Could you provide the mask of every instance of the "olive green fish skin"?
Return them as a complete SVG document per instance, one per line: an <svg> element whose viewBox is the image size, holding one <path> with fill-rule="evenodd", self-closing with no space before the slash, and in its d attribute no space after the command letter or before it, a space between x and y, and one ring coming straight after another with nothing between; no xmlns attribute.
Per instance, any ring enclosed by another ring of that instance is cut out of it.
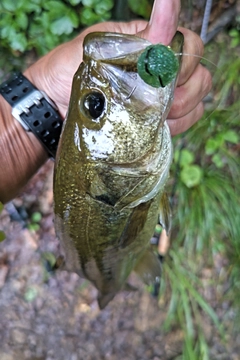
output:
<svg viewBox="0 0 240 360"><path fill-rule="evenodd" d="M85 38L83 62L74 76L69 109L57 152L54 175L54 207L56 232L65 255L65 268L70 271L74 271L90 280L99 291L99 304L102 309L123 287L129 275L136 265L143 259L158 219L159 206L167 177L172 156L171 136L165 120L172 101L176 78L164 88L155 89L145 83L136 73L136 65L139 54L149 45L147 41L134 36L110 33L92 33ZM155 264L155 270L149 270L149 279L158 276L159 264ZM176 42L176 53L182 49L182 39Z"/></svg>

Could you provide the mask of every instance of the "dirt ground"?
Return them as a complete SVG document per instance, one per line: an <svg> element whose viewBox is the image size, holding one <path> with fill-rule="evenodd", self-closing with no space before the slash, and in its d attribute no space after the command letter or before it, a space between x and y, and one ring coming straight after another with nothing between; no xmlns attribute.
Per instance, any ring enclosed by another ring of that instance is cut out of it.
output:
<svg viewBox="0 0 240 360"><path fill-rule="evenodd" d="M120 293L104 310L100 311L96 302L97 293L95 289L89 282L79 278L76 274L58 270L54 273L47 271L46 252L59 256L59 245L55 235L53 224L52 200L52 172L53 164L50 160L32 180L25 190L22 196L13 201L18 206L23 205L29 213L40 210L43 215L39 230L35 232L23 227L19 222L11 220L7 211L3 210L0 219L0 228L6 232L6 240L0 244L0 360L67 360L109 360L119 360L123 359L132 360L160 360L180 359L183 345L183 331L177 327L165 333L161 326L166 316L167 306L162 304L152 297L144 288L140 281L133 276L132 283L138 287L138 291ZM206 297L210 298L212 305L220 318L226 325L226 340L225 344L221 341L215 328L206 317L202 319L202 328L209 343L212 360L235 360L240 359L240 335L234 333L233 322L235 315L226 301L222 302L217 290L210 285L206 290ZM207 280L213 273L206 269L205 275Z"/></svg>

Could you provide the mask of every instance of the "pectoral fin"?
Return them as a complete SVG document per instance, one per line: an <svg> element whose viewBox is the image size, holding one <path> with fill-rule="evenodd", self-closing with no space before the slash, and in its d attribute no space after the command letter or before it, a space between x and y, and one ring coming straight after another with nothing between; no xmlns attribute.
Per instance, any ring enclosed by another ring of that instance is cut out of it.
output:
<svg viewBox="0 0 240 360"><path fill-rule="evenodd" d="M157 255L149 248L146 251L137 264L134 269L134 270L146 285L153 285L160 282L161 274L161 263Z"/></svg>
<svg viewBox="0 0 240 360"><path fill-rule="evenodd" d="M159 209L159 222L162 227L166 230L168 236L171 228L171 211L170 204L168 196L166 192L164 192L161 198Z"/></svg>

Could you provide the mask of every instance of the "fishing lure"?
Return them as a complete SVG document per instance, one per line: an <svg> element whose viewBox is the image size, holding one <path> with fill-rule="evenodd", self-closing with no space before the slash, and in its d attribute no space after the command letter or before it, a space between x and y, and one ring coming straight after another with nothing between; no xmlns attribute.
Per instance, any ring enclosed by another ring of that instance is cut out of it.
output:
<svg viewBox="0 0 240 360"><path fill-rule="evenodd" d="M175 78L177 73L179 69L179 62L172 49L168 46L160 44L151 45L146 48L138 58L137 66L137 70L140 77L149 85L156 88L163 87L167 85Z"/></svg>

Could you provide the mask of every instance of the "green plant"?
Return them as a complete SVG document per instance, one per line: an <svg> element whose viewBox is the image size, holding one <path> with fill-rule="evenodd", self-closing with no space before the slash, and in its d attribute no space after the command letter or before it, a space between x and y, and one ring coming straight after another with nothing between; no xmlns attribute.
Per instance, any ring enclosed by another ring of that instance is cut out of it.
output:
<svg viewBox="0 0 240 360"><path fill-rule="evenodd" d="M239 118L239 103L238 96L240 89L240 82L236 75L240 67L238 54L239 46L231 57L227 57L225 49L221 44L210 44L210 45L205 56L216 62L217 46L221 49L222 53L214 73L213 86L213 94L215 102L205 114L203 119L184 134L174 139L174 161L172 167L172 180L169 186L173 204L173 217L172 246L164 266L164 278L161 289L162 298L169 304L168 315L164 326L169 330L177 323L184 329L185 338L181 360L210 359L208 346L201 322L204 313L215 325L216 330L224 337L224 326L220 324L215 312L203 295L203 283L201 279L201 274L204 267L212 269L216 255L228 260L229 265L226 267L228 290L222 297L222 301L230 300L236 314L236 326L238 326L240 315L239 293L240 287L239 277L240 269L240 230L239 226L240 218L240 179L239 156L240 129ZM213 276L209 286L216 288L221 285L218 278Z"/></svg>
<svg viewBox="0 0 240 360"><path fill-rule="evenodd" d="M224 339L224 330L223 326L218 319L218 316L202 295L203 291L203 287L200 276L201 273L199 265L196 265L196 260L186 256L184 248L173 247L170 251L168 260L164 267L165 279L171 288L171 292L166 321L163 325L166 331L170 331L171 325L180 324L185 333L183 351L183 359L195 360L204 359L208 359L208 347L203 329L203 318L209 317L221 335L222 339ZM163 287L167 287L166 282Z"/></svg>
<svg viewBox="0 0 240 360"><path fill-rule="evenodd" d="M80 15L80 20L81 24L86 25L91 25L95 23L103 21L108 20L111 18L111 10L113 7L114 1L112 0L103 0L105 1L97 0L82 0L82 4L84 7L81 12Z"/></svg>
<svg viewBox="0 0 240 360"><path fill-rule="evenodd" d="M240 45L240 34L239 29L235 28L234 28L229 31L229 34L231 38L230 46L233 48L238 47L236 46Z"/></svg>
<svg viewBox="0 0 240 360"><path fill-rule="evenodd" d="M28 229L32 231L38 231L40 227L40 222L42 218L42 214L39 212L35 212L31 215L30 222L28 225Z"/></svg>
<svg viewBox="0 0 240 360"><path fill-rule="evenodd" d="M231 95L233 86L239 91L239 84L230 75L228 86L221 89L215 89L218 94L223 93L224 100L217 110L206 113L204 118L183 135L174 139L175 151L172 169L172 181L169 192L174 186L173 205L173 221L172 246L164 268L164 279L162 287L162 296L170 299L168 315L165 325L168 329L177 322L185 331L185 341L182 359L209 359L207 342L197 319L201 319L201 314L205 312L214 323L218 331L223 335L224 330L220 324L214 311L202 295L201 269L205 266L212 267L216 253L229 260L228 274L231 285L226 295L228 299L234 299L236 304L235 309L239 309L239 301L235 294L239 292L240 286L239 278L240 264L240 231L239 227L240 217L239 209L240 205L239 134L239 104L232 99L233 103L226 109L222 107L226 101L229 105L229 96L225 92ZM214 287L218 286L217 279L212 279ZM170 295L166 290L170 286ZM235 60L232 64L235 70ZM221 82L216 85L221 87ZM227 64L223 64L224 70ZM230 63L227 69L231 69Z"/></svg>
<svg viewBox="0 0 240 360"><path fill-rule="evenodd" d="M33 286L29 286L26 290L24 294L24 298L26 302L31 302L35 300L38 294L38 290Z"/></svg>
<svg viewBox="0 0 240 360"><path fill-rule="evenodd" d="M224 340L224 329L211 305L203 296L203 284L201 280L201 274L204 267L212 268L216 255L229 259L229 281L231 285L226 296L236 301L236 309L240 307L238 299L235 295L240 289L239 275L240 267L240 231L239 227L240 217L239 211L240 205L240 174L238 157L239 131L239 118L234 104L227 111L217 110L212 114L199 122L184 135L175 139L175 154L172 169L173 178L170 191L175 181L173 216L172 246L163 268L164 274L161 290L162 301L169 304L167 318L164 325L167 331L170 331L171 327L178 324L183 328L185 336L182 359L187 360L209 359L208 347L201 321L204 313L215 325L216 329ZM211 286L217 289L219 279L213 277Z"/></svg>
<svg viewBox="0 0 240 360"><path fill-rule="evenodd" d="M128 0L128 5L130 9L133 13L143 17L143 18L148 19L149 19L151 13L153 2L154 1L144 0L138 0L140 1L132 0Z"/></svg>
<svg viewBox="0 0 240 360"><path fill-rule="evenodd" d="M97 22L108 20L111 16L111 9L113 5L113 0L69 0L65 1L49 0L34 0L29 2L28 0L2 0L0 4L0 32L1 46L12 51L17 55L29 50L35 50L40 56L61 43L72 38L75 34L75 29L79 30L85 25L90 25Z"/></svg>

